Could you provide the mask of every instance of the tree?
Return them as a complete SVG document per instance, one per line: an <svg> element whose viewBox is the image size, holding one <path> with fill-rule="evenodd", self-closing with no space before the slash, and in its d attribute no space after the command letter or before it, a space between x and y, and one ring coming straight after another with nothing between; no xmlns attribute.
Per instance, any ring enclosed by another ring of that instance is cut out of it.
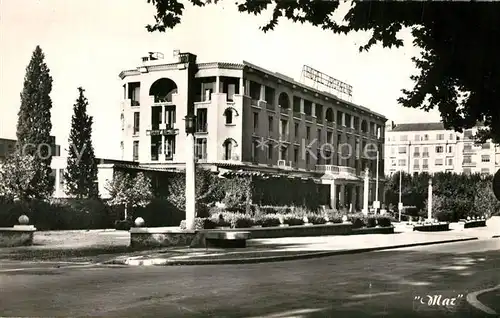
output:
<svg viewBox="0 0 500 318"><path fill-rule="evenodd" d="M74 105L74 111L69 139L69 147L66 172L64 174L64 179L68 194L76 196L78 198L94 198L98 197L97 174L97 164L95 158L92 142L92 128L93 118L87 114L88 101L84 94L84 88L78 87L79 96Z"/></svg>
<svg viewBox="0 0 500 318"><path fill-rule="evenodd" d="M485 216L489 217L493 215L497 215L500 211L500 202L496 198L493 192L491 185L491 178L485 178L476 183L475 188L474 200L473 209L475 216Z"/></svg>
<svg viewBox="0 0 500 318"><path fill-rule="evenodd" d="M197 210L197 215L200 216L205 211L200 211L213 202L220 201L224 196L219 178L210 171L196 166L195 186L195 190ZM186 204L185 189L185 174L180 174L173 178L170 184L169 189L168 200L181 211L185 211Z"/></svg>
<svg viewBox="0 0 500 318"><path fill-rule="evenodd" d="M360 47L360 51L369 50L373 45L380 43L386 48L399 47L404 44L398 33L403 27L410 27L414 38L413 45L421 49L422 53L420 57L413 57L416 68L420 71L419 75L409 76L416 84L412 90L402 90L403 96L397 100L403 107L418 108L428 111L437 107L440 112L445 128L459 131L473 127L478 121L484 123L484 127L477 134L479 141L483 142L491 137L495 143L500 143L500 109L497 104L500 97L500 62L498 58L500 50L496 40L500 37L500 2L429 2L369 1L351 2L351 6L340 23L332 19L332 14L341 7L338 1L320 1L246 0L238 6L239 11L257 15L272 6L272 15L269 23L260 28L265 32L272 30L277 26L280 18L284 17L294 22L307 23L337 34L346 34L359 31L372 31L372 36L366 44ZM149 32L165 32L167 28L172 28L180 23L184 5L177 0L147 0L156 7L155 24L145 26ZM216 0L190 0L196 7L220 2Z"/></svg>
<svg viewBox="0 0 500 318"><path fill-rule="evenodd" d="M125 219L129 218L128 211L131 208L147 206L153 198L153 192L151 182L149 178L145 176L145 174L141 172L134 177L123 172L116 172L113 179L106 185L106 189L110 192L111 200L107 203L112 206L123 206L125 210Z"/></svg>
<svg viewBox="0 0 500 318"><path fill-rule="evenodd" d="M35 176L31 179L30 186L26 189L28 197L45 198L51 195L54 190L54 179L51 175L52 145L53 144L50 134L52 128L51 119L51 113L52 103L49 95L52 88L52 77L50 76L48 68L44 61L44 54L38 45L33 53L30 63L26 69L23 89L21 95L21 106L18 114L17 133L18 145L22 155L32 156L34 158Z"/></svg>
<svg viewBox="0 0 500 318"><path fill-rule="evenodd" d="M32 189L32 185L35 178L38 167L34 156L28 155L23 155L20 151L16 151L7 158L0 168L0 196L4 196L6 199L13 200L19 200L24 202L28 201L34 197Z"/></svg>

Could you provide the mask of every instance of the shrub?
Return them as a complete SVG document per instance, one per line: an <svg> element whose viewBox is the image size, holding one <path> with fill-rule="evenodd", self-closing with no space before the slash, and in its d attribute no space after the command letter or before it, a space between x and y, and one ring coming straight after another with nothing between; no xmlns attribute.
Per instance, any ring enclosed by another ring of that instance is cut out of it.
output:
<svg viewBox="0 0 500 318"><path fill-rule="evenodd" d="M210 219L215 225L215 227L230 227L231 225L234 213L228 212L224 212L217 214L213 214Z"/></svg>
<svg viewBox="0 0 500 318"><path fill-rule="evenodd" d="M333 209L328 209L324 211L324 215L327 219L328 217L329 222L336 223L342 223L342 216L340 213Z"/></svg>
<svg viewBox="0 0 500 318"><path fill-rule="evenodd" d="M365 226L366 226L366 216L361 213L357 213L353 214L349 214L347 215L348 221L349 221L353 224L353 228L361 228Z"/></svg>
<svg viewBox="0 0 500 318"><path fill-rule="evenodd" d="M240 213L236 214L235 214L233 218L231 223L231 227L236 228L247 228L252 227L256 223L254 219L250 216L246 214Z"/></svg>
<svg viewBox="0 0 500 318"><path fill-rule="evenodd" d="M392 224L393 219L387 216L378 216L376 217L377 225L378 225L382 227L388 227L392 225Z"/></svg>
<svg viewBox="0 0 500 318"><path fill-rule="evenodd" d="M197 217L194 221L194 229L197 230L207 229L211 229L215 228L215 224L214 223L211 219L207 218L201 218ZM182 220L180 224L180 228L183 230L187 229L186 228L186 220Z"/></svg>
<svg viewBox="0 0 500 318"><path fill-rule="evenodd" d="M284 214L291 213L292 211L292 207L284 206L261 206L260 208L259 206L260 213L265 214Z"/></svg>
<svg viewBox="0 0 500 318"><path fill-rule="evenodd" d="M283 216L284 218L284 223L289 225L290 226L304 225L304 216L296 213L288 213Z"/></svg>
<svg viewBox="0 0 500 318"><path fill-rule="evenodd" d="M376 227L377 223L377 221L375 217L369 216L371 217L366 218L366 227L373 228L371 227Z"/></svg>
<svg viewBox="0 0 500 318"><path fill-rule="evenodd" d="M116 230L120 230L129 231L134 225L134 224L131 219L128 219L124 220L116 220L114 223L114 227Z"/></svg>
<svg viewBox="0 0 500 318"><path fill-rule="evenodd" d="M309 223L316 224L325 224L326 222L326 220L324 216L318 214L312 213L308 213L307 216Z"/></svg>
<svg viewBox="0 0 500 318"><path fill-rule="evenodd" d="M279 216L275 214L262 214L264 215L259 215L256 219L256 225L260 225L263 227L275 227L280 225L281 223L279 219Z"/></svg>

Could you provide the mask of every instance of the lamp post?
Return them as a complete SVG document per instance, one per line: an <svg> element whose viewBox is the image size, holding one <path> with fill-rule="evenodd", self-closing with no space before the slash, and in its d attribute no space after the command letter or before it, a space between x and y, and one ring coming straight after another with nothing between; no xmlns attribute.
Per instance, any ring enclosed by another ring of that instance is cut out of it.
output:
<svg viewBox="0 0 500 318"><path fill-rule="evenodd" d="M378 143L380 136L380 131L378 128L377 133L377 143L376 162L376 178L375 197L374 207L375 209L375 213L376 215L379 208L380 210L380 203L378 199L379 191L379 143Z"/></svg>
<svg viewBox="0 0 500 318"><path fill-rule="evenodd" d="M364 180L364 184L363 202L363 214L368 215L368 210L369 192L369 169L367 168L365 169Z"/></svg>
<svg viewBox="0 0 500 318"><path fill-rule="evenodd" d="M185 117L185 130L187 135L186 150L186 161L185 172L186 176L185 189L186 205L185 203L186 211L186 229L190 230L194 230L195 208L196 204L195 181L195 157L194 148L195 144L194 137L196 117L193 113L188 113Z"/></svg>
<svg viewBox="0 0 500 318"><path fill-rule="evenodd" d="M400 170L399 173L399 199L398 203L399 217L399 222L401 222L401 216L403 207L402 198L402 170Z"/></svg>
<svg viewBox="0 0 500 318"><path fill-rule="evenodd" d="M432 216L432 178L429 178L428 185L428 221L431 222Z"/></svg>

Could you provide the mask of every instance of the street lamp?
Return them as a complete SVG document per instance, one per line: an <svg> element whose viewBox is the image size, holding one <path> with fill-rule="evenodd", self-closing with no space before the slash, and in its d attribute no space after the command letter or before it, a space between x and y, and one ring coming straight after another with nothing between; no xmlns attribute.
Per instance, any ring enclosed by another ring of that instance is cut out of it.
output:
<svg viewBox="0 0 500 318"><path fill-rule="evenodd" d="M196 117L193 113L188 113L185 117L185 130L187 135L186 139L187 143L186 148L186 164L185 168L186 178L185 194L186 200L186 229L190 230L194 230L195 209L196 205L195 180L195 155L194 150L195 143L194 136L196 121Z"/></svg>
<svg viewBox="0 0 500 318"><path fill-rule="evenodd" d="M433 205L432 198L432 178L429 178L428 185L428 221L431 222L432 216L432 203Z"/></svg>
<svg viewBox="0 0 500 318"><path fill-rule="evenodd" d="M401 222L401 216L403 208L402 197L402 170L400 170L399 173L399 199L398 203L399 217L399 222Z"/></svg>

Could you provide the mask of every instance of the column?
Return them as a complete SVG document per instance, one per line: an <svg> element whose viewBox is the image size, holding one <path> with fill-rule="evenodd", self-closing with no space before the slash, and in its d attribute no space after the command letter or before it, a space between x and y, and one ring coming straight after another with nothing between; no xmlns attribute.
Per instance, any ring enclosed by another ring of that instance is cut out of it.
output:
<svg viewBox="0 0 500 318"><path fill-rule="evenodd" d="M355 128L354 125L354 117L352 114L350 118L350 124L349 122L350 126L350 127Z"/></svg>
<svg viewBox="0 0 500 318"><path fill-rule="evenodd" d="M165 124L167 123L166 112L166 108L165 106L161 106L161 113L160 124Z"/></svg>
<svg viewBox="0 0 500 318"><path fill-rule="evenodd" d="M241 95L245 95L245 91L244 80L243 78L239 78L239 94Z"/></svg>
<svg viewBox="0 0 500 318"><path fill-rule="evenodd" d="M185 170L186 176L186 185L185 189L186 205L186 227L189 231L194 229L194 222L196 210L195 209L195 204L196 200L195 195L195 167L194 144L194 134L188 134L186 140L186 166Z"/></svg>
<svg viewBox="0 0 500 318"><path fill-rule="evenodd" d="M366 216L368 214L368 210L369 194L369 171L367 168L365 171L364 180L364 184L363 189L364 187L363 196L363 212Z"/></svg>
<svg viewBox="0 0 500 318"><path fill-rule="evenodd" d="M221 92L220 87L220 77L218 76L216 76L216 80L214 92L216 93L220 93Z"/></svg>
<svg viewBox="0 0 500 318"><path fill-rule="evenodd" d="M344 184L339 185L341 186L340 193L340 204L341 208L345 206L345 187L346 185Z"/></svg>
<svg viewBox="0 0 500 318"><path fill-rule="evenodd" d="M332 180L330 184L330 204L332 209L336 209L336 200L337 196L336 189L336 184L334 180Z"/></svg>
<svg viewBox="0 0 500 318"><path fill-rule="evenodd" d="M249 96L250 96L250 80L245 80L244 95Z"/></svg>
<svg viewBox="0 0 500 318"><path fill-rule="evenodd" d="M166 139L165 135L162 135L161 138L161 143L160 147L161 147L159 151L161 155L159 159L162 160L166 160L166 150L165 152L166 147L165 142L166 144Z"/></svg>
<svg viewBox="0 0 500 318"><path fill-rule="evenodd" d="M304 111L304 99L301 98L300 101L300 113L302 114L306 113Z"/></svg>
<svg viewBox="0 0 500 318"><path fill-rule="evenodd" d="M342 115L341 118L341 123L343 126L347 126L345 120L345 113L343 112L340 114Z"/></svg>
<svg viewBox="0 0 500 318"><path fill-rule="evenodd" d="M60 174L61 169L55 169L55 196L58 197L59 195L61 175Z"/></svg>
<svg viewBox="0 0 500 318"><path fill-rule="evenodd" d="M353 211L355 211L356 205L356 193L357 187L354 185L350 185L351 192L351 196L350 200L353 208Z"/></svg>
<svg viewBox="0 0 500 318"><path fill-rule="evenodd" d="M363 198L364 188L363 190L363 185L359 186L357 186L357 202L358 208L362 208Z"/></svg>
<svg viewBox="0 0 500 318"><path fill-rule="evenodd" d="M260 94L260 98L258 99L262 100L265 100L265 85L261 84Z"/></svg>
<svg viewBox="0 0 500 318"><path fill-rule="evenodd" d="M312 106L312 117L315 118L316 118L316 105L313 101Z"/></svg>

